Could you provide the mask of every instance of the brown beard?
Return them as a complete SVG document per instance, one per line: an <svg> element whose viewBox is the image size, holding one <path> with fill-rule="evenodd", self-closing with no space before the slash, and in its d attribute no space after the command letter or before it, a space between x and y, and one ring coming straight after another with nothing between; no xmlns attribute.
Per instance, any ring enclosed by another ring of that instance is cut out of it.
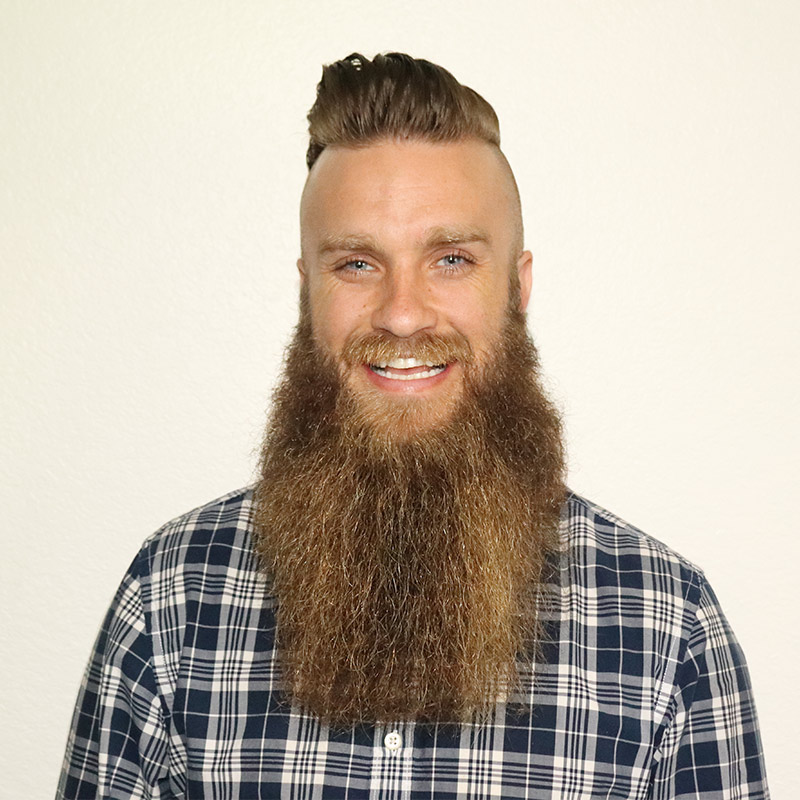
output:
<svg viewBox="0 0 800 800"><path fill-rule="evenodd" d="M486 369L473 365L466 341L432 336L413 342L375 334L345 347L345 361L375 363L380 355L424 352L466 358L464 389L448 421L416 435L409 435L416 408L413 403L376 407L351 393L332 361L314 343L306 299L277 391L263 449L255 501L256 549L277 598L277 642L285 689L289 696L330 724L407 719L448 722L475 719L515 689L518 658L532 659L540 636L539 611L543 597L543 570L546 558L558 548L558 519L564 496L562 439L559 419L537 382L537 355L520 312L509 310L504 332Z"/></svg>

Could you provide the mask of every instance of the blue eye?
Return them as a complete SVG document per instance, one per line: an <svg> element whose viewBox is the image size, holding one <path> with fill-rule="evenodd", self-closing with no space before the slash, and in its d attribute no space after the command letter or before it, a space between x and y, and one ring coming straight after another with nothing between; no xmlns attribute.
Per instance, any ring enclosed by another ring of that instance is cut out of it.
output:
<svg viewBox="0 0 800 800"><path fill-rule="evenodd" d="M468 265L472 263L472 259L458 253L449 253L438 260L437 264L443 266L447 272L457 272L463 269Z"/></svg>
<svg viewBox="0 0 800 800"><path fill-rule="evenodd" d="M359 259L355 259L344 264L342 268L355 272L364 272L368 271L372 269L371 265L367 262L363 260Z"/></svg>

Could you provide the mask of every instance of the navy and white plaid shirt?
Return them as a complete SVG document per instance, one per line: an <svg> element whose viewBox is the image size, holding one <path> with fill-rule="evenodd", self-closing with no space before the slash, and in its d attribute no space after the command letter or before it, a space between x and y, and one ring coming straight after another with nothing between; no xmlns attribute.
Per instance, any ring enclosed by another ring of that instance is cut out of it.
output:
<svg viewBox="0 0 800 800"><path fill-rule="evenodd" d="M172 521L146 541L124 579L103 626L80 691L58 793L58 798L375 798L651 798L768 798L755 711L743 655L701 571L666 547L580 497L570 495L561 521L566 550L555 572L560 602L547 621L549 637L534 682L531 669L522 669L526 706L497 705L488 724L443 727L405 722L333 731L285 702L278 688L275 643L275 599L257 565L251 542L252 491L242 489Z"/></svg>

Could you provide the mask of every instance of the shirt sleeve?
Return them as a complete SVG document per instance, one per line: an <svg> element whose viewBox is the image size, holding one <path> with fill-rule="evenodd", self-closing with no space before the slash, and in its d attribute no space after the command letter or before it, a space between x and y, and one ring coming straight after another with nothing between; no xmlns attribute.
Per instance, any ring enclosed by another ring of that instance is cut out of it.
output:
<svg viewBox="0 0 800 800"><path fill-rule="evenodd" d="M765 800L769 798L757 719L748 672L743 654L710 586L701 577L702 587L695 622L687 645L686 654L676 676L676 687L669 712L669 720L657 754L653 770L651 800L672 800L676 798L737 798L741 800Z"/></svg>
<svg viewBox="0 0 800 800"><path fill-rule="evenodd" d="M142 602L141 585L136 573L135 565L125 577L106 616L84 675L72 721L56 800L96 798L169 798L167 713L160 699L153 669L153 653Z"/></svg>

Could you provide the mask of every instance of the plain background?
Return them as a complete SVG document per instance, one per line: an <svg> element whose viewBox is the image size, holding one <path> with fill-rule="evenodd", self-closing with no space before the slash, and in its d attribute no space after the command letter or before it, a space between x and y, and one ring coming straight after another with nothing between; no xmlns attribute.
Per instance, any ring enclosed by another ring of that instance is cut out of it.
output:
<svg viewBox="0 0 800 800"><path fill-rule="evenodd" d="M305 118L323 64L356 51L402 50L439 62L494 103L523 196L527 241L536 258L530 321L552 392L566 418L572 487L672 546L705 569L749 658L774 797L790 797L796 784L797 661L798 301L800 146L800 3L725 0L650 2L355 2L45 2L0 0L0 167L2 520L2 798L47 797L54 791L76 690L95 634L115 587L142 540L166 520L251 480L270 392L296 315L297 205L304 178Z"/></svg>

